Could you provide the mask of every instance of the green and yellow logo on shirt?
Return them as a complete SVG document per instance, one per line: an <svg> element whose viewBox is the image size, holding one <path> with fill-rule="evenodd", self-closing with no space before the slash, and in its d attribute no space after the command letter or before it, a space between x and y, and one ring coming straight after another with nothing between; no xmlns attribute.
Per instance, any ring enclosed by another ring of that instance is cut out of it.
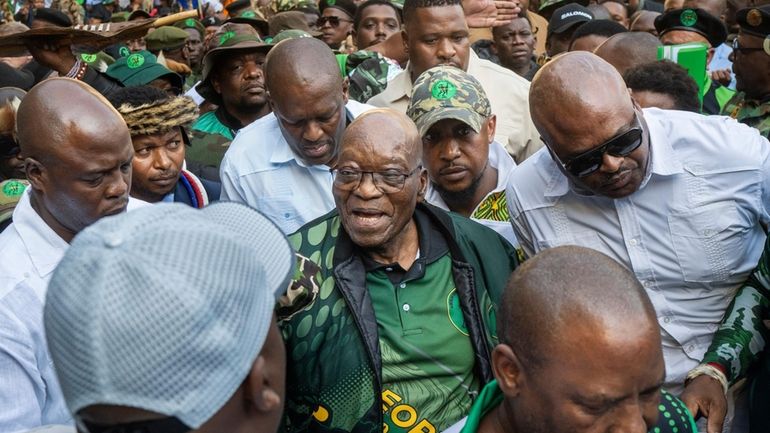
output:
<svg viewBox="0 0 770 433"><path fill-rule="evenodd" d="M459 296L455 287L449 294L447 298L447 311L449 319L453 326L465 336L470 336L465 322L464 317Z"/></svg>

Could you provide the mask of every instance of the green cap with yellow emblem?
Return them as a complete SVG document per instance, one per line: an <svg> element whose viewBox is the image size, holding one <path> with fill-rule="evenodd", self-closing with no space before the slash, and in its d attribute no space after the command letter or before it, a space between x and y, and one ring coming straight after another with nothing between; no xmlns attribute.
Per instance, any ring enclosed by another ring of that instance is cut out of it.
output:
<svg viewBox="0 0 770 433"><path fill-rule="evenodd" d="M164 78L168 79L172 86L181 89L183 84L182 77L163 66L157 62L157 57L148 51L140 51L118 59L108 67L105 74L119 81L126 87L146 85L158 78Z"/></svg>
<svg viewBox="0 0 770 433"><path fill-rule="evenodd" d="M716 47L722 44L727 38L727 29L720 19L699 8L687 8L671 10L655 18L654 25L660 36L662 36L671 31L678 30L696 33L708 40L712 47Z"/></svg>
<svg viewBox="0 0 770 433"><path fill-rule="evenodd" d="M492 115L490 103L479 81L461 69L451 66L438 66L427 70L420 75L414 83L407 114L415 123L421 136L424 136L432 125L443 119L456 119L468 125L477 133L481 130L484 121Z"/></svg>
<svg viewBox="0 0 770 433"><path fill-rule="evenodd" d="M747 8L738 11L736 15L736 20L743 32L755 36L764 38L770 36L770 4L759 7Z"/></svg>

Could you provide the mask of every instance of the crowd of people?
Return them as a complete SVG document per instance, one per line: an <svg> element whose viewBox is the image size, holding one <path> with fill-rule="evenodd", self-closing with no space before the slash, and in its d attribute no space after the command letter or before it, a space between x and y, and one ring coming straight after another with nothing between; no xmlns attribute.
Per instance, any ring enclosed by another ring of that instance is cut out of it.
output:
<svg viewBox="0 0 770 433"><path fill-rule="evenodd" d="M770 0L411 0L22 0L6 2L0 32L0 124L0 432L97 433L278 432L379 433L770 432L770 77ZM86 28L98 32L113 23L147 29L141 37L72 41L65 29Z"/></svg>

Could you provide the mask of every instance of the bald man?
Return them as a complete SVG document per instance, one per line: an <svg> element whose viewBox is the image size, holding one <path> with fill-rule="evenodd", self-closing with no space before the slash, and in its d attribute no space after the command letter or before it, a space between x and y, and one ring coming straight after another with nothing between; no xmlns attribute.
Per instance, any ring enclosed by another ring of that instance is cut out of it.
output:
<svg viewBox="0 0 770 433"><path fill-rule="evenodd" d="M563 433L606 432L639 433L681 433L697 431L692 418L680 401L660 390L665 372L655 311L647 295L633 274L605 255L587 248L572 246L563 246L544 251L526 262L513 273L504 292L498 317L500 344L493 350L492 365L496 380L485 387L462 425L462 433L534 432ZM460 429L459 425L445 432L450 433Z"/></svg>
<svg viewBox="0 0 770 433"><path fill-rule="evenodd" d="M628 70L657 60L657 49L662 45L658 38L649 33L635 32L629 32L613 35L596 48L594 53L616 68L621 75L624 75Z"/></svg>
<svg viewBox="0 0 770 433"><path fill-rule="evenodd" d="M307 222L328 212L335 206L331 192L332 179L329 171L345 128L355 117L372 107L348 99L348 82L342 78L334 55L323 42L312 38L300 38L287 41L275 46L267 56L265 67L268 96L274 111L240 131L225 154L220 170L222 185L221 199L242 202L261 211L270 218L288 235Z"/></svg>
<svg viewBox="0 0 770 433"><path fill-rule="evenodd" d="M629 29L632 32L645 32L651 34L657 38L658 34L657 30L655 29L654 22L655 18L661 13L653 11L642 10L632 17Z"/></svg>
<svg viewBox="0 0 770 433"><path fill-rule="evenodd" d="M531 95L533 119L548 148L517 168L506 192L514 230L526 255L531 256L544 249L571 243L599 250L629 268L645 287L657 312L666 363L666 389L679 392L688 371L698 365L735 291L750 273L760 255L765 236L762 226L770 223L770 143L755 130L726 117L706 117L693 113L640 108L632 99L620 74L609 64L591 53L573 52L548 63L533 81ZM584 76L595 78L586 83Z"/></svg>
<svg viewBox="0 0 770 433"><path fill-rule="evenodd" d="M386 108L367 112L353 122L345 132L333 174L333 193L336 209L302 228L289 238L300 255L310 258L311 264L301 262L290 292L291 301L281 306L279 314L288 352L286 421L289 431L380 433L385 432L440 432L463 417L483 384L491 380L490 351L495 341L495 309L507 276L517 265L515 250L496 232L461 216L438 209L423 202L429 178L421 163L422 141L415 125L404 114Z"/></svg>
<svg viewBox="0 0 770 433"><path fill-rule="evenodd" d="M48 282L55 267L76 234L100 218L124 212L129 204L133 151L128 128L119 113L95 90L81 82L65 78L45 80L29 92L20 105L17 114L18 140L30 184L14 211L12 224L0 236L0 320L0 431L11 432L48 424L58 424L70 422L45 344L42 319L43 302Z"/></svg>

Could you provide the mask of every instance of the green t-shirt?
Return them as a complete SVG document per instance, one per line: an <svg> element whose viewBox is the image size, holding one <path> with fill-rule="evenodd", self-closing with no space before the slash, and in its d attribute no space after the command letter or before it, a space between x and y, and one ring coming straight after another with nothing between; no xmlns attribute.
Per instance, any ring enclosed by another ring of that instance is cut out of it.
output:
<svg viewBox="0 0 770 433"><path fill-rule="evenodd" d="M660 399L658 420L656 426L650 429L647 433L676 433L699 432L692 416L684 404L677 398L668 393L663 391ZM503 400L503 395L495 379L484 387L470 410L460 433L476 433L484 416L499 405Z"/></svg>
<svg viewBox="0 0 770 433"><path fill-rule="evenodd" d="M392 267L380 268L367 272L366 285L371 297L378 325L382 364L384 426L383 433L409 432L440 432L460 420L468 411L481 386L474 372L475 356L464 321L452 274L452 263L450 254L446 252L431 262L416 261L412 268L424 265L424 276L410 279L411 269L400 282L393 282L387 273L392 272Z"/></svg>

